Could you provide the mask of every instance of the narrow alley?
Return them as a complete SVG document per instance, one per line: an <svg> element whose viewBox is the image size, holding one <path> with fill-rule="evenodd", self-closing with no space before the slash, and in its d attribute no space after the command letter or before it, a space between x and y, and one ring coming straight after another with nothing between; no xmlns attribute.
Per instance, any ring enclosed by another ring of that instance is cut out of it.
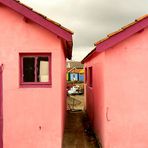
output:
<svg viewBox="0 0 148 148"><path fill-rule="evenodd" d="M75 110L69 110L67 111L66 122L64 136L63 144L63 148L100 148L98 143L97 142L95 135L92 130L88 119L86 113L82 110L83 98L82 96L75 96L74 98L78 103L78 105L75 105ZM78 101L82 100L81 101L81 102Z"/></svg>

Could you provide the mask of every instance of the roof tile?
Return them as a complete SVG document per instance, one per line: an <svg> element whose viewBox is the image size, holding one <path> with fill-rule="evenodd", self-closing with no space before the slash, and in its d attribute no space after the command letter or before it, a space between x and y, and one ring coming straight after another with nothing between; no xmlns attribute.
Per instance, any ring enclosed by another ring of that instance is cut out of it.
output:
<svg viewBox="0 0 148 148"><path fill-rule="evenodd" d="M129 27L137 23L135 20L134 22L132 22L122 27L123 31L124 30Z"/></svg>
<svg viewBox="0 0 148 148"><path fill-rule="evenodd" d="M120 29L107 35L109 37L111 37L121 32L122 31L124 30L122 29Z"/></svg>
<svg viewBox="0 0 148 148"><path fill-rule="evenodd" d="M100 44L102 42L108 39L109 37L108 36L96 42L94 45Z"/></svg>
<svg viewBox="0 0 148 148"><path fill-rule="evenodd" d="M143 19L148 17L148 14L145 15L140 17L135 20L135 21L139 21Z"/></svg>

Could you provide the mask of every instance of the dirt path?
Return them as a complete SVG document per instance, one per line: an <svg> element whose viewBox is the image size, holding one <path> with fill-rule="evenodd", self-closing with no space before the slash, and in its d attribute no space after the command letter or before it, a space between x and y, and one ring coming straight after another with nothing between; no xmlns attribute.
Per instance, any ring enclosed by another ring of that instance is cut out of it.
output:
<svg viewBox="0 0 148 148"><path fill-rule="evenodd" d="M75 112L69 111L67 111L67 117L65 129L64 136L63 144L63 148L99 148L99 146L98 146L94 135L90 129L90 128L88 129L89 126L88 123L85 113L82 111Z"/></svg>
<svg viewBox="0 0 148 148"><path fill-rule="evenodd" d="M69 109L80 110L84 110L84 95L72 95L68 97L67 98L68 107Z"/></svg>

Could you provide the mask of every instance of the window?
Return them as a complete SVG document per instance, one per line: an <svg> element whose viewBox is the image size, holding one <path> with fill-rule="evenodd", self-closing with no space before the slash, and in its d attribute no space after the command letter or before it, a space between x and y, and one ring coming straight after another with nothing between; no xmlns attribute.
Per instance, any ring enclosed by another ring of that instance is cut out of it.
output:
<svg viewBox="0 0 148 148"><path fill-rule="evenodd" d="M29 84L33 85L37 84L35 85L51 84L51 54L37 54L21 53L20 56L20 78L21 84L27 85Z"/></svg>
<svg viewBox="0 0 148 148"><path fill-rule="evenodd" d="M92 67L90 67L88 68L89 72L88 70L89 78L89 84L88 84L91 88L93 85L93 76Z"/></svg>

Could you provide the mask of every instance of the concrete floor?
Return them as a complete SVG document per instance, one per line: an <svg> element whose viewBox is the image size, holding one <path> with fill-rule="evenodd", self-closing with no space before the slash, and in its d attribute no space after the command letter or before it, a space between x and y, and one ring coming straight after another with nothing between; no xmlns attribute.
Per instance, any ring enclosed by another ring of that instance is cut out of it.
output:
<svg viewBox="0 0 148 148"><path fill-rule="evenodd" d="M91 130L90 131L89 123L88 119L86 115L83 111L67 111L67 116L65 128L63 144L62 148L99 148L99 144L98 146L95 136Z"/></svg>

